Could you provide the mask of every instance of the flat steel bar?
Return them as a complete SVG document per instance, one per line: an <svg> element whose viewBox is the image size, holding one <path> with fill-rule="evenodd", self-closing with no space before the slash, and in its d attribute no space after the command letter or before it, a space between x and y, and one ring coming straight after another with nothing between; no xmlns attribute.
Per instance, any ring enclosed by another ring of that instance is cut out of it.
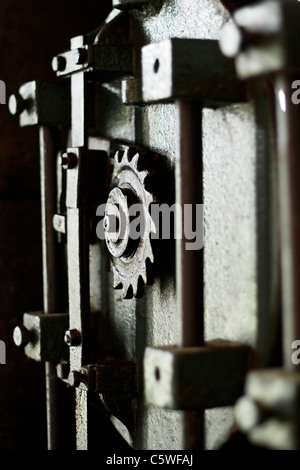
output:
<svg viewBox="0 0 300 470"><path fill-rule="evenodd" d="M85 208L67 208L67 222L68 244L67 250L68 260L69 306L69 324L70 330L77 330L81 337L80 345L70 347L70 366L71 370L77 370L88 361L87 351L88 341L86 341L86 328L90 313L89 290L89 259L88 220Z"/></svg>
<svg viewBox="0 0 300 470"><path fill-rule="evenodd" d="M86 328L90 312L89 281L89 246L88 233L89 227L85 207L80 207L76 204L68 204L69 194L74 192L74 188L67 175L67 235L68 239L67 246L68 268L69 314L69 324L70 328L78 331L81 336L81 341L79 346L70 346L70 366L71 370L79 369L88 360L86 352L87 343L86 338ZM86 84L86 78L84 72L80 72L72 75L71 80L71 107L72 111L71 118L71 140L73 148L82 148L87 145L87 135ZM76 391L75 413L76 419L76 446L77 450L88 450L88 396L86 392L82 392ZM77 172L75 180L81 177L79 173L79 165L75 170L69 169L68 172ZM82 190L87 191L90 189L86 187Z"/></svg>

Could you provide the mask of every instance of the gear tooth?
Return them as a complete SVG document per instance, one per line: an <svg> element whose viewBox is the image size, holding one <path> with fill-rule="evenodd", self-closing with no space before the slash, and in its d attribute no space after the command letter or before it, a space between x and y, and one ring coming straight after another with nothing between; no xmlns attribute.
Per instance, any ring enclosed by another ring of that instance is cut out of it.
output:
<svg viewBox="0 0 300 470"><path fill-rule="evenodd" d="M117 151L115 155L114 162L114 172L116 172L116 174L119 170L123 156L122 152L121 151Z"/></svg>
<svg viewBox="0 0 300 470"><path fill-rule="evenodd" d="M131 284L126 284L126 285L125 289L123 286L123 298L125 299L129 299L133 298L133 289Z"/></svg>
<svg viewBox="0 0 300 470"><path fill-rule="evenodd" d="M131 161L131 165L138 171L138 164L140 157L140 156L137 152L133 157Z"/></svg>
<svg viewBox="0 0 300 470"><path fill-rule="evenodd" d="M117 151L115 154L115 159L114 157L115 163L115 164L119 164L120 160L122 157L122 155L120 151Z"/></svg>
<svg viewBox="0 0 300 470"><path fill-rule="evenodd" d="M126 160L127 154L127 150L120 150L116 152L116 160L119 166L120 165L121 165L124 160Z"/></svg>
<svg viewBox="0 0 300 470"><path fill-rule="evenodd" d="M139 172L139 177L142 183L144 183L144 182L146 178L149 174L150 173L146 170L142 170L144 171Z"/></svg>
<svg viewBox="0 0 300 470"><path fill-rule="evenodd" d="M145 196L147 208L149 209L151 204L154 202L153 199L152 194L145 190Z"/></svg>
<svg viewBox="0 0 300 470"><path fill-rule="evenodd" d="M157 233L157 229L155 224L152 218L151 217L150 215L150 233L154 233L155 234ZM149 235L150 237L150 234Z"/></svg>
<svg viewBox="0 0 300 470"><path fill-rule="evenodd" d="M133 279L135 280L131 280L131 285L134 298L135 297L136 297L138 289L138 279Z"/></svg>
<svg viewBox="0 0 300 470"><path fill-rule="evenodd" d="M137 290L136 297L139 298L143 296L145 285L146 287L147 281L144 280L143 275L140 274L138 278L137 285Z"/></svg>
<svg viewBox="0 0 300 470"><path fill-rule="evenodd" d="M151 205L155 203L160 203L160 200L155 193L155 189L159 190L158 181L151 176L157 172L149 168L151 161L146 154L140 154L139 150L133 147L123 146L114 155L114 166L111 177L111 188L122 187L126 176L126 172L134 173L134 178L138 188L132 187L133 191L143 203L143 215L145 223L145 232L137 248L139 251L136 256L137 261L136 264L131 264L131 259L126 262L122 259L117 260L111 251L111 263L113 278L113 285L114 289L121 289L120 293L124 299L138 298L142 296L147 285L153 284L155 277L155 271L154 254L152 246L151 234L159 232L159 224L157 227L151 215ZM134 259L135 253L130 251L130 255Z"/></svg>
<svg viewBox="0 0 300 470"><path fill-rule="evenodd" d="M126 296L129 286L127 283L128 282L123 282L122 284L123 298L126 298Z"/></svg>
<svg viewBox="0 0 300 470"><path fill-rule="evenodd" d="M127 148L124 152L123 158L122 162L125 163L129 163L129 154L128 156L129 149Z"/></svg>
<svg viewBox="0 0 300 470"><path fill-rule="evenodd" d="M151 247L150 245L148 251L147 249L146 259L148 259L153 265L154 261L154 255Z"/></svg>
<svg viewBox="0 0 300 470"><path fill-rule="evenodd" d="M146 269L145 269L140 277L141 277L142 281L144 284L145 285L147 285L147 276Z"/></svg>
<svg viewBox="0 0 300 470"><path fill-rule="evenodd" d="M151 202L148 202L146 199L146 203L148 210L147 216L148 220L149 234L149 238L151 233L157 233L157 229L153 219L150 212L149 208L151 204Z"/></svg>
<svg viewBox="0 0 300 470"><path fill-rule="evenodd" d="M116 272L114 270L113 273L113 288L116 289L121 289L122 287L122 283L119 278Z"/></svg>

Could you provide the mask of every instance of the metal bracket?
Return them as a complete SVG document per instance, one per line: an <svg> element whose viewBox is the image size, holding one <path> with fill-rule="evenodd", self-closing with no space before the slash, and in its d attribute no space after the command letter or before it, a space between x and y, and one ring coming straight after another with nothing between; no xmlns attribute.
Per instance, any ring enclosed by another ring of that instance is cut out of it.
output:
<svg viewBox="0 0 300 470"><path fill-rule="evenodd" d="M98 81L104 82L123 77L127 75L132 75L133 71L133 47L125 45L123 46L105 45L98 44L94 45L85 45L77 49L64 52L55 57L52 62L52 67L58 76L67 76L74 73L83 72L96 72Z"/></svg>
<svg viewBox="0 0 300 470"><path fill-rule="evenodd" d="M190 99L204 101L206 105L212 105L245 100L245 89L243 84L237 80L233 62L222 55L217 41L211 40L179 39L169 39L160 43L147 45L142 50L142 85L143 101L148 103L155 102L171 102L177 99Z"/></svg>
<svg viewBox="0 0 300 470"><path fill-rule="evenodd" d="M65 332L68 327L68 314L46 314L42 312L34 312L32 313L25 313L23 317L23 325L15 327L13 335L14 341L17 346L24 346L26 356L39 362L53 361L57 361L68 357L68 349L64 341Z"/></svg>
<svg viewBox="0 0 300 470"><path fill-rule="evenodd" d="M67 187L66 206L69 208L73 208L86 207L91 204L99 204L101 200L101 196L103 189L101 182L106 179L103 176L106 170L107 156L106 152L94 150L90 150L85 148L73 148L67 150L62 157L62 164L67 170ZM99 180L94 176L99 175Z"/></svg>
<svg viewBox="0 0 300 470"><path fill-rule="evenodd" d="M122 86L121 90L122 102L125 105L141 105L146 103L143 103L142 90L142 86L141 79L137 78L130 78L122 81Z"/></svg>
<svg viewBox="0 0 300 470"><path fill-rule="evenodd" d="M119 358L104 358L100 363L84 366L77 370L70 371L69 365L67 363L63 362L57 365L57 373L58 377L71 386L82 389L86 391L98 393L125 393L136 394L137 390L137 375L136 364L132 361Z"/></svg>
<svg viewBox="0 0 300 470"><path fill-rule="evenodd" d="M60 83L56 82L36 81L32 81L24 84L19 89L18 94L10 96L8 106L12 115L19 115L19 123L21 127L32 126L36 125L41 126L53 126L62 125L68 127L71 125L71 104L70 81Z"/></svg>
<svg viewBox="0 0 300 470"><path fill-rule="evenodd" d="M164 408L187 410L204 409L232 405L242 395L246 373L249 368L250 348L242 343L232 343L220 340L211 341L200 347L182 347L170 346L151 348L146 349L144 360L144 373L145 395L147 403Z"/></svg>

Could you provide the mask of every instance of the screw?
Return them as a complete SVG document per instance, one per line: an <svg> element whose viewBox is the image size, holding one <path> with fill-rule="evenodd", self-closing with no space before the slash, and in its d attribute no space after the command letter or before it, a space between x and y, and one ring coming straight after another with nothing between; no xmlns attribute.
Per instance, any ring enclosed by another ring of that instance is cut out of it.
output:
<svg viewBox="0 0 300 470"><path fill-rule="evenodd" d="M8 105L10 113L13 115L20 115L28 106L28 100L23 99L19 94L15 94L17 95L11 95L9 99Z"/></svg>
<svg viewBox="0 0 300 470"><path fill-rule="evenodd" d="M62 362L58 364L57 365L56 367L58 379L59 378L63 380L67 379L69 374L70 368L69 364L66 362Z"/></svg>
<svg viewBox="0 0 300 470"><path fill-rule="evenodd" d="M72 169L76 168L78 160L76 155L74 153L70 153L66 152L62 154L61 159L61 163L63 168L67 170L68 169Z"/></svg>
<svg viewBox="0 0 300 470"><path fill-rule="evenodd" d="M67 63L66 58L63 56L55 56L52 61L52 68L54 72L64 71L66 67Z"/></svg>
<svg viewBox="0 0 300 470"><path fill-rule="evenodd" d="M25 347L30 341L31 337L30 332L25 326L21 325L16 327L15 328L13 332L13 339L16 346L21 347Z"/></svg>
<svg viewBox="0 0 300 470"><path fill-rule="evenodd" d="M57 231L62 233L66 233L65 221L65 217L61 215L57 214L56 213L53 217L52 221L53 223L53 228Z"/></svg>
<svg viewBox="0 0 300 470"><path fill-rule="evenodd" d="M76 346L80 345L81 341L81 335L79 331L75 329L66 330L64 340L67 345L70 346Z"/></svg>

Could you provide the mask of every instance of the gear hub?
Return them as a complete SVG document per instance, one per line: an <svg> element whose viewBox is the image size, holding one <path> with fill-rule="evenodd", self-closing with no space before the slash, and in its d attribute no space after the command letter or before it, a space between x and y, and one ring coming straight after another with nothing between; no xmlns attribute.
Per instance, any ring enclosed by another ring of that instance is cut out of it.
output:
<svg viewBox="0 0 300 470"><path fill-rule="evenodd" d="M154 259L150 236L155 229L150 213L150 206L154 199L153 195L145 189L145 180L151 174L151 170L145 168L143 164L143 156L134 149L128 148L124 151L118 151L115 156L114 167L112 177L111 188L106 205L104 219L104 226L106 245L109 252L113 274L113 286L117 289L122 289L124 298L140 297L143 293L144 286L153 282L151 272Z"/></svg>

